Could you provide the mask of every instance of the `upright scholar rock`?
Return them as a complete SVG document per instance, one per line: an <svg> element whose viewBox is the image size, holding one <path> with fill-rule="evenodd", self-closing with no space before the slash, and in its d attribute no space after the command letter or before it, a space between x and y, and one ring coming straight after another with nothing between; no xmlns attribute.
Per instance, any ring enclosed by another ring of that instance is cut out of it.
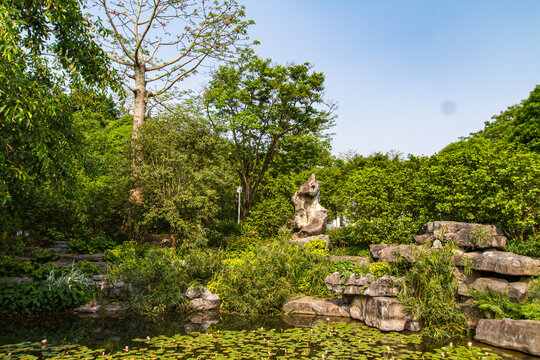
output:
<svg viewBox="0 0 540 360"><path fill-rule="evenodd" d="M293 224L295 233L292 241L304 244L315 239L323 239L329 246L329 239L327 235L321 235L325 229L327 220L327 210L320 205L320 182L315 180L315 174L312 174L306 183L305 182L293 196L292 199L295 209L295 218Z"/></svg>

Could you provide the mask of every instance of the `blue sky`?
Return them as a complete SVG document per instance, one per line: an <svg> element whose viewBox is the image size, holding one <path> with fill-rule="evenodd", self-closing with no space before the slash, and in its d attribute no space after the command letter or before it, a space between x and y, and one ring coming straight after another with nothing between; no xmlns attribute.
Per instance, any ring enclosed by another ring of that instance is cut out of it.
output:
<svg viewBox="0 0 540 360"><path fill-rule="evenodd" d="M257 22L250 30L250 37L261 42L256 51L261 57L268 57L279 63L296 62L309 62L326 75L326 98L338 103L333 150L336 155L351 149L365 156L373 152L396 150L404 154L431 155L462 136L478 130L494 115L527 97L536 84L540 84L540 1L454 0L399 1L395 0L271 0L244 0L247 16Z"/></svg>

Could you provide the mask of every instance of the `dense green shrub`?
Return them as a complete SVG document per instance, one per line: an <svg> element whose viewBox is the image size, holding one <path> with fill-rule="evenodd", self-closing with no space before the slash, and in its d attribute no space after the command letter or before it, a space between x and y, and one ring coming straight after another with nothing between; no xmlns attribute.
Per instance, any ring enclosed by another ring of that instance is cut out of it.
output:
<svg viewBox="0 0 540 360"><path fill-rule="evenodd" d="M57 260L58 256L56 252L55 253L52 249L44 248L36 248L33 250L33 254L35 258L35 261L39 263L44 263Z"/></svg>
<svg viewBox="0 0 540 360"><path fill-rule="evenodd" d="M87 279L83 273L74 268L70 268L69 270L63 273L55 273L53 270L45 281L35 281L31 283L26 282L19 285L11 283L6 283L0 284L0 313L34 313L47 310L58 311L63 309L76 307L87 302L92 298L93 294Z"/></svg>
<svg viewBox="0 0 540 360"><path fill-rule="evenodd" d="M210 289L218 294L223 300L223 308L229 311L239 313L256 313L261 314L278 312L282 303L293 294L300 293L315 295L322 294L328 294L324 284L324 280L330 268L329 260L314 253L308 249L285 240L277 240L270 243L256 247L248 251L234 254L237 256L224 260L224 268L208 285Z"/></svg>
<svg viewBox="0 0 540 360"><path fill-rule="evenodd" d="M69 241L69 252L77 254L89 254L102 253L109 249L114 248L118 242L102 234L94 236L80 237L71 238Z"/></svg>
<svg viewBox="0 0 540 360"><path fill-rule="evenodd" d="M377 243L406 243L412 241L412 237L420 232L426 219L420 212L421 207L418 202L416 196L419 191L416 186L415 178L417 178L418 167L415 162L409 161L407 162L392 162L384 167L365 167L357 170L350 176L346 185L347 189L346 198L346 216L354 225L347 231L350 235L349 244L354 245L364 242L368 244Z"/></svg>
<svg viewBox="0 0 540 360"><path fill-rule="evenodd" d="M419 205L425 208L426 216L431 220L449 220L488 224L499 225L514 241L526 241L528 237L538 234L540 230L540 202L540 154L520 150L509 144L496 142L481 138L474 138L467 141L458 142L450 145L428 160L423 168L420 180Z"/></svg>
<svg viewBox="0 0 540 360"><path fill-rule="evenodd" d="M0 276L14 277L19 276L26 276L30 275L34 268L33 264L29 261L21 262L11 256L5 255L0 255Z"/></svg>
<svg viewBox="0 0 540 360"><path fill-rule="evenodd" d="M122 254L122 261L110 270L108 276L111 281L123 281L129 284L135 290L131 293L130 304L135 311L147 313L181 310L187 305L183 293L191 282L182 260L171 247L150 249L141 256L137 256L135 251L130 254Z"/></svg>
<svg viewBox="0 0 540 360"><path fill-rule="evenodd" d="M453 249L447 248L425 252L419 251L416 255L417 260L411 264L405 275L404 288L399 298L405 305L418 319L422 325L421 334L423 338L434 340L441 340L464 336L467 331L465 315L461 310L455 295L458 284L457 278L452 270L453 266Z"/></svg>

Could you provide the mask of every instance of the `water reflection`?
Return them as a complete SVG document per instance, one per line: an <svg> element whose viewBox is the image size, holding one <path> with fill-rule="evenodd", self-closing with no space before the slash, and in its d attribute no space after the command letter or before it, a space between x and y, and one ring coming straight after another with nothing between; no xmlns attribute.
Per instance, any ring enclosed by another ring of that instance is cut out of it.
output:
<svg viewBox="0 0 540 360"><path fill-rule="evenodd" d="M268 316L243 316L224 314L217 312L206 312L190 314L168 314L156 316L144 316L129 314L95 314L84 316L73 314L50 314L37 316L0 318L0 345L13 344L24 341L37 342L47 338L47 344L62 345L67 345L71 344L84 345L94 349L101 348L108 352L121 351L125 346L136 347L141 343L131 341L136 338L154 337L159 335L172 336L179 334L183 335L198 332L224 330L240 331L238 330L274 329L278 331L296 327L313 327L323 323L346 322L355 322L351 319L296 315ZM488 348L497 353L509 355L515 359L530 359L534 358L524 354L496 349L486 345L478 344L481 348ZM439 348L441 344L436 346L423 344L417 346L414 350L426 351L430 348Z"/></svg>

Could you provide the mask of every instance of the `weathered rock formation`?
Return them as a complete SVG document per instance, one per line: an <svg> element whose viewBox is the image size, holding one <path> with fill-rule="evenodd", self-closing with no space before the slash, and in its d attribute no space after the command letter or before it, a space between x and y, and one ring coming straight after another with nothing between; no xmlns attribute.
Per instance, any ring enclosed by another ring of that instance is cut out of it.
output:
<svg viewBox="0 0 540 360"><path fill-rule="evenodd" d="M203 311L210 310L214 310L219 308L221 304L221 298L216 294L214 294L205 288L197 286L190 286L184 294L189 300L190 304L192 305L195 310Z"/></svg>
<svg viewBox="0 0 540 360"><path fill-rule="evenodd" d="M451 241L461 247L484 249L492 248L505 249L507 240L502 231L493 225L474 224L450 221L437 221L424 224L425 234L413 237L417 243L422 244L428 241L440 240L447 241Z"/></svg>
<svg viewBox="0 0 540 360"><path fill-rule="evenodd" d="M529 320L517 320L505 319L501 320L485 319L481 319L478 323L476 330L475 340L481 342L500 347L526 352L536 356L540 356L540 322Z"/></svg>
<svg viewBox="0 0 540 360"><path fill-rule="evenodd" d="M406 330L415 331L419 331L419 325L405 309L402 303L393 297L384 297L359 296L354 299L349 310L352 318L365 322L367 326L375 327L383 331L401 331Z"/></svg>
<svg viewBox="0 0 540 360"><path fill-rule="evenodd" d="M321 235L325 229L327 218L327 210L320 205L320 182L315 180L315 174L312 174L306 183L301 186L297 192L293 195L292 199L295 209L295 218L293 222L293 226L295 233L293 241L301 243L307 242L316 238L322 239L326 241L328 246L329 241L328 236Z"/></svg>
<svg viewBox="0 0 540 360"><path fill-rule="evenodd" d="M340 299L326 300L314 299L307 296L302 298L288 301L283 305L283 311L286 313L301 314L322 316L341 317L350 317L348 307L344 305Z"/></svg>
<svg viewBox="0 0 540 360"><path fill-rule="evenodd" d="M530 257L514 254L509 252L491 251L487 251L482 254L474 264L473 269L481 271L491 272L504 275L517 276L535 276L540 274L540 261Z"/></svg>

